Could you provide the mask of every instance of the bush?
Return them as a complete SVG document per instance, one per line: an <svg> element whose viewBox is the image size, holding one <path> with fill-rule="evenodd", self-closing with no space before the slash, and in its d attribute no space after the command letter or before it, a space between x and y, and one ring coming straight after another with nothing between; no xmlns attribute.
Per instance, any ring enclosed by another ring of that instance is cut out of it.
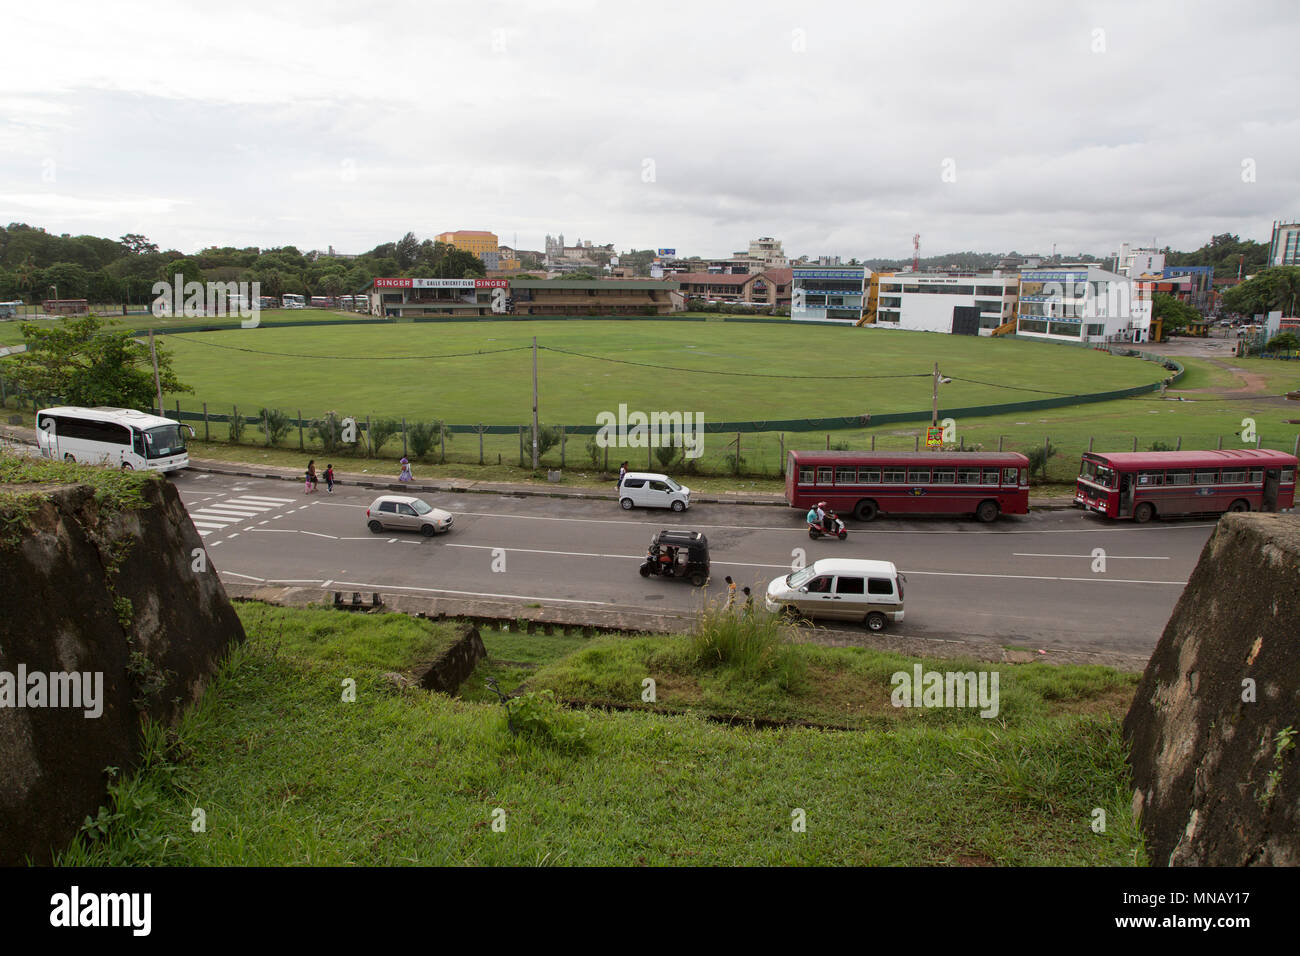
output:
<svg viewBox="0 0 1300 956"><path fill-rule="evenodd" d="M409 446L414 457L419 460L423 460L444 435L449 439L451 435L445 432L445 423L439 419L427 422L418 422L408 425L407 434Z"/></svg>
<svg viewBox="0 0 1300 956"><path fill-rule="evenodd" d="M1026 454L1029 464L1028 470L1031 477L1038 471L1042 480L1046 480L1046 468L1048 460L1058 454L1058 450L1049 445L1045 447L1035 447L1029 450Z"/></svg>
<svg viewBox="0 0 1300 956"><path fill-rule="evenodd" d="M547 426L539 424L537 435L538 461L551 449L558 446L561 440L562 435L560 426ZM531 436L531 428L526 438L527 443ZM531 448L529 444L527 450L531 455Z"/></svg>
<svg viewBox="0 0 1300 956"><path fill-rule="evenodd" d="M586 442L585 449L588 456L594 469L599 469L602 464L602 456L604 449L597 443L595 435Z"/></svg>
<svg viewBox="0 0 1300 956"><path fill-rule="evenodd" d="M663 470L666 471L670 468L679 455L685 449L670 444L658 446L654 450L654 455Z"/></svg>
<svg viewBox="0 0 1300 956"><path fill-rule="evenodd" d="M566 709L555 699L554 692L550 689L537 692L527 692L509 701L506 705L508 709L507 727L513 725L516 734L535 743L567 750L581 750L586 748L587 721L583 715Z"/></svg>
<svg viewBox="0 0 1300 956"><path fill-rule="evenodd" d="M1300 349L1300 339L1294 333L1288 332L1282 332L1268 341L1265 346L1265 351L1276 352L1288 352Z"/></svg>
<svg viewBox="0 0 1300 956"><path fill-rule="evenodd" d="M292 428L292 422L287 414L277 409L262 408L259 412L262 432L268 439L271 446L278 446L285 439Z"/></svg>
<svg viewBox="0 0 1300 956"><path fill-rule="evenodd" d="M246 423L236 407L233 410L229 422L228 430L230 443L237 444L241 441L244 431Z"/></svg>
<svg viewBox="0 0 1300 956"><path fill-rule="evenodd" d="M402 426L400 421L390 418L374 421L368 431L368 438L371 455L375 457L379 456L384 445L393 437L401 432Z"/></svg>
<svg viewBox="0 0 1300 956"><path fill-rule="evenodd" d="M325 453L337 453L343 445L343 426L342 419L335 411L329 411L324 418L313 420L309 427L310 433L314 439L318 441Z"/></svg>
<svg viewBox="0 0 1300 956"><path fill-rule="evenodd" d="M759 681L775 676L780 687L785 690L795 689L801 676L801 668L797 657L785 643L780 619L764 610L748 612L739 604L729 611L712 605L698 613L689 638L694 663L704 668L729 670L743 681ZM763 599L755 595L756 602Z"/></svg>
<svg viewBox="0 0 1300 956"><path fill-rule="evenodd" d="M1171 451L1175 450L1174 447L1167 443L1162 441L1156 440L1150 445L1149 450L1156 452Z"/></svg>

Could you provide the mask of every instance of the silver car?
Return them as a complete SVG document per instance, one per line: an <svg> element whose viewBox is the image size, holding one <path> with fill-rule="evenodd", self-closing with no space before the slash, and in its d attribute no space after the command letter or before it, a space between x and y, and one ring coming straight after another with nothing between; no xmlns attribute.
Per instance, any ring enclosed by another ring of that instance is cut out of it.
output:
<svg viewBox="0 0 1300 956"><path fill-rule="evenodd" d="M428 537L449 531L454 520L449 512L435 508L419 498L400 495L385 495L377 498L367 509L367 525L371 532L378 534L388 530L417 531Z"/></svg>

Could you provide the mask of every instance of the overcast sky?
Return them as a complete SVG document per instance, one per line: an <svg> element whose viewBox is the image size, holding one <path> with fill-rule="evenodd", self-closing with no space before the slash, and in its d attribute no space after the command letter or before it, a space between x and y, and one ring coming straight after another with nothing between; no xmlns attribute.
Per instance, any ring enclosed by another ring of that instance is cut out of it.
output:
<svg viewBox="0 0 1300 956"><path fill-rule="evenodd" d="M412 230L422 239L452 229L488 229L523 248L540 249L547 232L626 248L675 247L681 255L726 256L760 235L780 238L788 254L910 257L912 233L920 233L922 256L962 250L1109 254L1123 241L1195 248L1219 231L1267 241L1272 219L1300 217L1300 5L1293 2L1149 3L734 3L710 2L423 3L287 2L158 3L49 0L6 10L0 86L0 220L113 237L139 231L165 247L294 245L359 253Z"/></svg>

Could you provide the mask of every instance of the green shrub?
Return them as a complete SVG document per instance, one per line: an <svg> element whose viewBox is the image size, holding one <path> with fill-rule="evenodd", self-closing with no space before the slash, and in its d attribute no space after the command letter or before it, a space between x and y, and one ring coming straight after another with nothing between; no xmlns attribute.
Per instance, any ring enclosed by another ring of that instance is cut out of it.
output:
<svg viewBox="0 0 1300 956"><path fill-rule="evenodd" d="M259 412L261 430L273 447L281 444L292 429L292 421L286 413L277 409L262 408Z"/></svg>
<svg viewBox="0 0 1300 956"><path fill-rule="evenodd" d="M556 699L553 690L527 692L509 701L509 719L518 735L535 743L567 750L581 750L586 748L587 721L584 715L564 708Z"/></svg>
<svg viewBox="0 0 1300 956"><path fill-rule="evenodd" d="M371 456L379 457L384 445L402 430L402 425L399 420L390 418L375 420L368 430L368 438Z"/></svg>
<svg viewBox="0 0 1300 956"><path fill-rule="evenodd" d="M802 678L803 665L785 642L780 618L763 610L747 611L741 603L729 610L716 606L707 607L697 615L690 634L690 647L695 663L704 668L729 670L742 681L759 682L775 677L778 685L785 690L793 690Z"/></svg>

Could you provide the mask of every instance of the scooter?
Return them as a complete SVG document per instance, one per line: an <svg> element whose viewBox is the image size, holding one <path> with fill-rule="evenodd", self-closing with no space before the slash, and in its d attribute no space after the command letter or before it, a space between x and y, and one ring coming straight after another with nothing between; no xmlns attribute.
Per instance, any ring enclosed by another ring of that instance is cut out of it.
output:
<svg viewBox="0 0 1300 956"><path fill-rule="evenodd" d="M814 524L808 524L809 537L814 540L819 539L824 536L837 538L844 541L847 537L847 531L843 521L834 512L827 512L824 526L820 527Z"/></svg>

